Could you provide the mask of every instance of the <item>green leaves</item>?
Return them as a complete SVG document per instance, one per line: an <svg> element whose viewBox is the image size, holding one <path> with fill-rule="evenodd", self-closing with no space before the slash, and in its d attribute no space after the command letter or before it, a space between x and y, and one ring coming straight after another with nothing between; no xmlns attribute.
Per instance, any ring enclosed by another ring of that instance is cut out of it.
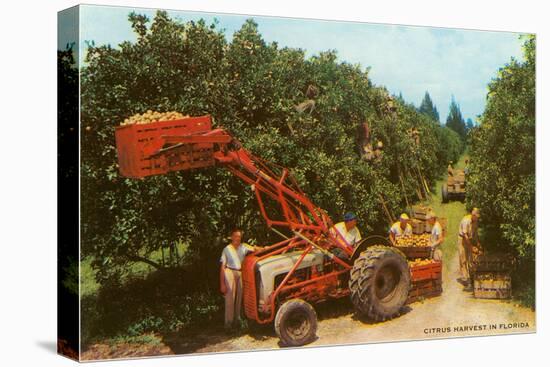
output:
<svg viewBox="0 0 550 367"><path fill-rule="evenodd" d="M214 290L217 286L216 268L219 253L224 245L226 233L234 226L244 226L247 240L263 245L275 240L262 221L257 205L250 190L228 172L220 168L180 172L138 180L123 179L117 173L114 128L128 116L148 110L177 111L191 115L212 114L216 126L222 126L230 131L255 155L292 169L297 180L307 195L337 222L346 211L357 212L363 232L386 232L388 224L380 202L381 193L394 215L404 210L406 194L411 200L419 186L417 168L432 183L439 175L450 157L455 161L460 152L456 134L440 126L403 101L395 101L396 113L389 112L387 105L389 94L385 89L373 86L368 77L368 69L338 61L336 51L327 51L306 60L303 49L279 48L276 43L265 43L254 21L249 20L228 40L216 24L208 25L203 21L182 23L172 19L163 11L150 20L138 14L130 14L129 20L138 36L137 42L124 42L119 47L93 46L89 48L86 67L82 70L82 125L91 127L90 131L82 133L82 249L84 256L94 256L110 262L95 261L94 266L103 280L120 276L137 257L148 258L163 245L185 240L191 250L188 265L198 279L205 279ZM361 159L361 126L366 120L371 130L370 143L383 142L384 150L378 162ZM307 92L310 85L317 88L313 112L297 113L294 107L310 97ZM418 147L407 133L413 126L419 130L421 143ZM401 189L400 172L404 179L406 193Z"/></svg>
<svg viewBox="0 0 550 367"><path fill-rule="evenodd" d="M524 48L524 61L513 60L500 69L496 78L492 80L488 87L487 106L480 119L481 123L471 134L471 173L468 188L468 206L479 206L482 210L484 224L490 227L488 236L492 241L488 246L515 251L521 259L522 263L532 266L535 254L535 93L535 38L532 34L525 39Z"/></svg>

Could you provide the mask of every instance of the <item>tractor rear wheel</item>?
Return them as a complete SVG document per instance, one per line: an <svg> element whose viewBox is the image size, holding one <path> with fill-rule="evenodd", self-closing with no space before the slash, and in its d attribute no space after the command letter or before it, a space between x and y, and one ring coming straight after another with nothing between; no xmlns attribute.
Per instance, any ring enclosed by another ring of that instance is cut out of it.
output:
<svg viewBox="0 0 550 367"><path fill-rule="evenodd" d="M410 272L407 260L401 251L392 247L376 245L369 248L356 259L350 274L349 286L353 305L357 313L378 322L390 319L398 315L407 300L410 287Z"/></svg>
<svg viewBox="0 0 550 367"><path fill-rule="evenodd" d="M448 203L449 199L448 193L448 189L446 184L443 184L442 187L442 203Z"/></svg>
<svg viewBox="0 0 550 367"><path fill-rule="evenodd" d="M308 303L300 299L293 299L285 302L279 309L276 315L274 324L276 333L285 346L301 346L311 342L316 338L317 324L317 316L313 307Z"/></svg>

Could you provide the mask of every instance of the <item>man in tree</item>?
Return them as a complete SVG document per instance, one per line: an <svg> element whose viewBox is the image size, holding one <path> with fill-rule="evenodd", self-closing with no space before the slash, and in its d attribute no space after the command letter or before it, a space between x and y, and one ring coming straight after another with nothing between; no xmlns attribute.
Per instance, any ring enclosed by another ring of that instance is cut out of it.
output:
<svg viewBox="0 0 550 367"><path fill-rule="evenodd" d="M409 137L413 140L416 146L419 146L420 144L420 134L419 130L415 127L414 127L410 129L409 128L408 133Z"/></svg>
<svg viewBox="0 0 550 367"><path fill-rule="evenodd" d="M220 260L220 291L225 297L225 325L226 330L231 329L235 321L239 322L241 316L242 294L242 287L241 268L243 260L247 254L259 250L255 247L242 242L243 231L239 229L234 229L231 233L231 243L224 248Z"/></svg>
<svg viewBox="0 0 550 367"><path fill-rule="evenodd" d="M315 85L311 84L310 84L307 89L305 94L306 94L307 99L303 102L295 106L295 110L299 113L303 113L307 111L310 115L311 114L315 108L315 98L317 97L318 93L318 89Z"/></svg>
<svg viewBox="0 0 550 367"><path fill-rule="evenodd" d="M472 291L472 288L470 274L470 267L473 253L478 253L480 246L478 232L478 221L480 216L480 212L478 208L473 208L470 214L464 216L460 223L458 237L459 261L461 277L456 280L463 285L465 291Z"/></svg>
<svg viewBox="0 0 550 367"><path fill-rule="evenodd" d="M402 213L398 221L393 224L390 229L389 234L391 240L394 244L398 238L402 236L408 236L412 235L412 227L409 223L409 217L406 213Z"/></svg>
<svg viewBox="0 0 550 367"><path fill-rule="evenodd" d="M377 141L377 143L373 153L376 160L378 162L381 160L384 147L383 142L381 141Z"/></svg>
<svg viewBox="0 0 550 367"><path fill-rule="evenodd" d="M449 177L453 177L454 176L454 172L452 166L453 162L451 161L450 161L448 166L447 168L447 172Z"/></svg>
<svg viewBox="0 0 550 367"><path fill-rule="evenodd" d="M430 245L432 248L432 258L437 261L442 261L442 251L440 247L444 240L443 232L441 224L440 224L436 215L434 211L429 211L426 217L426 221L431 227Z"/></svg>

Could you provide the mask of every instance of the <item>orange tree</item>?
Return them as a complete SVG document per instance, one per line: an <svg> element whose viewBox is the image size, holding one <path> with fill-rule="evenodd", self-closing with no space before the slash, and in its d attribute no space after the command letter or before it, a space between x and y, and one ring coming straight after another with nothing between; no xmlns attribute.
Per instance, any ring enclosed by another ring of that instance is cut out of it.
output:
<svg viewBox="0 0 550 367"><path fill-rule="evenodd" d="M468 195L467 202L470 207L477 206L481 208L486 237L486 246L492 249L516 253L520 261L516 278L522 280L515 283L526 285L529 290L526 295L528 304L534 304L535 248L535 36L528 36L523 44L524 57L522 61L514 60L500 69L497 77L489 83L486 108L481 117L479 126L472 131L470 138L471 172L468 184Z"/></svg>
<svg viewBox="0 0 550 367"><path fill-rule="evenodd" d="M181 241L189 244L187 268L193 275L193 291L217 289L217 260L230 227L240 226L245 229L247 239L254 239L261 244L275 240L262 223L253 196L242 183L223 170L214 168L190 172L177 172L141 180L125 179L118 174L114 135L114 128L128 116L148 110L168 111L175 110L191 115L212 114L216 126L226 127L253 153L265 159L290 168L306 194L337 221L350 209L358 214L363 232L386 232L388 223L381 205L381 198L394 215L405 209L405 194L412 201L419 186L419 170L430 185L438 177L451 154L455 160L460 152L454 148L458 140L456 134L418 113L415 107L397 99L395 113L388 110L388 91L373 85L368 76L368 69L337 60L336 52L330 50L306 59L303 50L284 47L263 40L253 20L247 20L229 43L216 24L207 25L204 21L183 23L170 19L166 12L158 12L151 23L145 16L130 14L129 19L137 36L137 42L124 42L116 48L107 45L90 47L82 73L82 107L82 254L91 257L100 282L104 284L124 274L130 262L141 261L157 268L162 266L150 258L163 244ZM384 142L384 152L379 161L362 161L359 151L361 124L367 120L372 130L372 141ZM308 85L315 85L319 91L312 113L298 113L293 107L306 99ZM421 143L418 147L407 132L414 125L420 131ZM400 177L406 185L403 193Z"/></svg>

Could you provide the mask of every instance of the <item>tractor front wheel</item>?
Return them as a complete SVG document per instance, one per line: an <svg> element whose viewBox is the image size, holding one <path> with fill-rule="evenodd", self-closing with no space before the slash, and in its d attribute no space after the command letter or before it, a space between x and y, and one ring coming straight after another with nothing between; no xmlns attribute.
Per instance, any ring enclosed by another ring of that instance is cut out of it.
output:
<svg viewBox="0 0 550 367"><path fill-rule="evenodd" d="M350 274L349 286L353 305L357 313L377 322L388 320L398 315L407 300L410 287L410 272L407 260L401 251L392 247L376 245L368 248L355 261Z"/></svg>
<svg viewBox="0 0 550 367"><path fill-rule="evenodd" d="M317 316L313 307L308 303L300 299L292 299L284 303L277 312L274 324L276 333L284 345L293 347L305 345L313 341L316 337L317 325Z"/></svg>

